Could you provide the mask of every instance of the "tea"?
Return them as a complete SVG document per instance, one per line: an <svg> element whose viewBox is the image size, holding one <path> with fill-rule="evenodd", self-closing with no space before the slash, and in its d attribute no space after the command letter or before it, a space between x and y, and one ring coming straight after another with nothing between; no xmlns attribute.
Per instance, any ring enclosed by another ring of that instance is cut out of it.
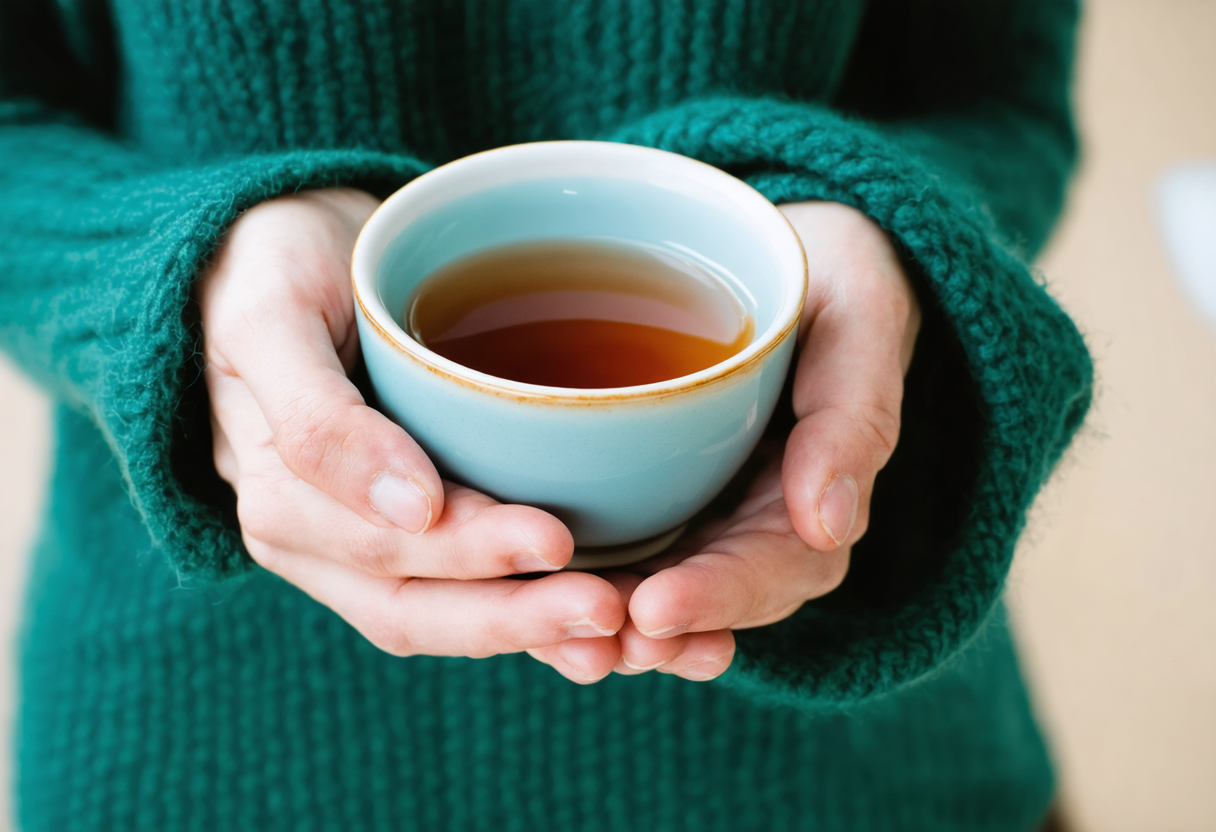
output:
<svg viewBox="0 0 1216 832"><path fill-rule="evenodd" d="M724 280L698 263L666 248L614 241L571 240L524 243L476 254L448 264L426 278L406 306L404 320L411 335L431 350L459 364L499 378L562 388L613 388L654 383L694 373L725 360L745 348L752 338L752 320Z"/></svg>

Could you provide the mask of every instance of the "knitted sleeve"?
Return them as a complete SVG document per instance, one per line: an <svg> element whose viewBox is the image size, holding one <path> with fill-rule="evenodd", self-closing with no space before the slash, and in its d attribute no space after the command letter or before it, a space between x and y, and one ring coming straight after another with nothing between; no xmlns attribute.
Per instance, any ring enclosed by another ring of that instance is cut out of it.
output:
<svg viewBox="0 0 1216 832"><path fill-rule="evenodd" d="M875 485L870 531L853 550L849 575L839 589L773 626L739 632L736 661L721 681L749 694L802 707L845 705L916 682L957 652L975 635L997 603L1027 509L1084 418L1091 397L1092 367L1080 334L1028 268L1027 258L1041 246L1059 209L1075 150L1068 100L1076 10L1073 0L1009 0L1002 2L874 0L855 47L855 59L834 107L787 100L725 97L696 101L650 115L611 136L692 156L739 174L775 202L834 200L857 207L890 233L922 298L925 320L907 382L900 445Z"/></svg>
<svg viewBox="0 0 1216 832"><path fill-rule="evenodd" d="M413 159L359 151L291 152L188 167L167 167L114 139L104 127L109 114L98 102L106 97L95 67L86 66L66 44L48 16L0 27L9 38L0 47L0 346L53 394L89 416L107 437L150 533L182 575L215 578L244 571L248 564L235 529L212 500L200 500L181 474L210 470L210 439L191 434L180 403L192 400L205 413L204 388L194 356L199 344L188 319L192 282L225 228L246 208L276 195L306 187L354 184L387 193L424 169ZM36 3L12 4L6 11L34 9Z"/></svg>

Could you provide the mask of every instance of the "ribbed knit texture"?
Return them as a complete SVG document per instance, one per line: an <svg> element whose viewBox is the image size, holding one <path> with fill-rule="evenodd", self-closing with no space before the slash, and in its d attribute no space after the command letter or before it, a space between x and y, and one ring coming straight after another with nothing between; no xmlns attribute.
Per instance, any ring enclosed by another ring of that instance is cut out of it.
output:
<svg viewBox="0 0 1216 832"><path fill-rule="evenodd" d="M1027 507L1085 416L1092 374L1080 336L1025 266L1051 229L1075 151L1066 98L1076 11L1067 0L810 2L607 0L401 3L384 0L61 0L0 6L0 337L0 343L60 400L57 462L46 528L36 559L23 646L18 799L25 830L517 829L522 830L1029 830L1052 796L1051 770L1019 679L998 598ZM846 584L778 625L739 633L739 655L722 681L700 685L650 673L579 688L524 656L472 660L390 659L301 593L251 566L211 465L189 292L200 267L239 211L282 192L343 183L386 194L434 164L498 144L549 138L600 138L663 147L731 170L775 201L834 199L863 209L898 242L927 314L908 384L901 445L876 486L871 531L856 548Z"/></svg>

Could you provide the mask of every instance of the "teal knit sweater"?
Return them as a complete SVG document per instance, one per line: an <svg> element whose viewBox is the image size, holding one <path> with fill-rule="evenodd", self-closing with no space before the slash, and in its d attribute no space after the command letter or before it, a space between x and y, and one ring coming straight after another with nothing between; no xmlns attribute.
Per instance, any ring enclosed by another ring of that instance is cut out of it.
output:
<svg viewBox="0 0 1216 832"><path fill-rule="evenodd" d="M999 598L1025 512L1086 413L1092 370L1080 336L1027 267L1056 217L1075 150L1067 96L1076 13L1072 0L466 0L459 2L360 0L23 0L0 4L0 344L57 399L57 458L44 532L36 551L22 644L16 787L20 822L25 830L647 830L1030 830L1052 801L1052 772L1018 673ZM580 688L525 656L472 660L387 657L303 593L255 568L242 548L229 491L213 470L191 283L233 218L259 201L303 188L352 185L385 195L433 165L494 145L557 138L598 138L661 147L728 169L776 202L830 199L860 207L894 238L920 291L926 319L908 382L902 442L876 485L871 531L856 548L845 585L779 624L738 633L738 655L725 677L704 685L651 673Z"/></svg>

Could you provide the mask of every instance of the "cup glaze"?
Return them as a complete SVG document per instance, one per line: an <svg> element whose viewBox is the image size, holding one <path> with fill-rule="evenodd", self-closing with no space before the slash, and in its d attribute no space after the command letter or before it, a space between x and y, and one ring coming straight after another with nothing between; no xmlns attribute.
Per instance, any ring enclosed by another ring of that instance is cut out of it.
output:
<svg viewBox="0 0 1216 832"><path fill-rule="evenodd" d="M686 522L722 489L754 449L771 415L790 365L807 288L806 261L799 239L782 214L754 189L714 167L668 152L616 143L569 141L507 146L458 160L415 179L385 201L364 226L353 253L352 270L361 347L380 406L423 447L443 475L505 501L535 506L553 513L570 528L580 552L577 566L610 565L649 556L674 541ZM406 334L401 316L417 284L442 265L481 251L529 241L570 239L634 241L661 247L705 265L730 286L753 317L755 336L746 348L725 361L694 374L648 385L601 389L554 388L500 379L463 367L427 349Z"/></svg>

